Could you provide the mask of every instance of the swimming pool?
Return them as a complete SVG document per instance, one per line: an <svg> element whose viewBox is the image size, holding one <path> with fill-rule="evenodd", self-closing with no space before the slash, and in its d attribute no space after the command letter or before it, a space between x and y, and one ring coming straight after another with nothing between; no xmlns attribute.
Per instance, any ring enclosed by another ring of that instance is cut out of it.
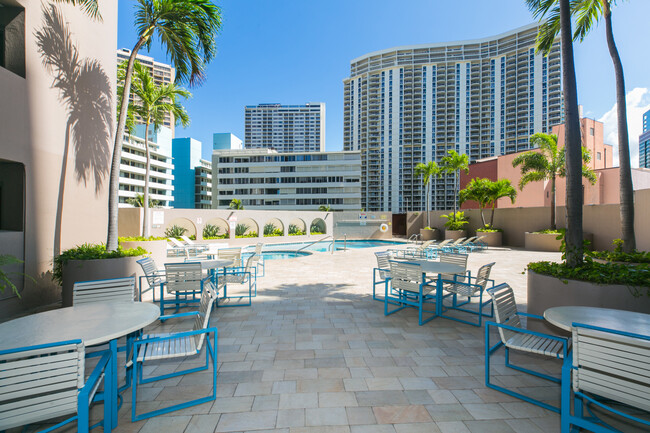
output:
<svg viewBox="0 0 650 433"><path fill-rule="evenodd" d="M262 256L263 260L273 260L293 258L307 256L312 254L311 252L303 251L294 251L274 250L272 251L262 251Z"/></svg>
<svg viewBox="0 0 650 433"><path fill-rule="evenodd" d="M324 252L331 251L332 247L332 241L320 241L316 242L303 242L276 244L266 244L263 249L263 254L275 252L288 252L301 253L309 251L316 252ZM404 243L399 241L377 240L335 240L335 250L368 248L384 246L400 245ZM275 257L278 258L291 258L289 257Z"/></svg>

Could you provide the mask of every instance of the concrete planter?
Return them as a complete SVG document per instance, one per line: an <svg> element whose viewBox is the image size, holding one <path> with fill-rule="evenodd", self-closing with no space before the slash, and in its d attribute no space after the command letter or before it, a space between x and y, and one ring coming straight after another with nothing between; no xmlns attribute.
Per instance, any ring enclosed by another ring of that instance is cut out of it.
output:
<svg viewBox="0 0 650 433"><path fill-rule="evenodd" d="M557 234L535 233L531 232L525 232L525 249L529 250L559 252L560 250L561 240L555 239L559 236Z"/></svg>
<svg viewBox="0 0 650 433"><path fill-rule="evenodd" d="M445 230L445 239L449 239L454 240L458 239L462 237L466 237L468 235L467 234L466 230Z"/></svg>
<svg viewBox="0 0 650 433"><path fill-rule="evenodd" d="M438 230L436 229L420 229L420 236L422 241L437 240L438 238Z"/></svg>
<svg viewBox="0 0 650 433"><path fill-rule="evenodd" d="M72 306L72 296L73 286L75 282L127 277L135 276L137 285L139 276L143 275L141 268L136 262L142 258L142 256L136 256L134 257L126 257L106 259L86 260L69 260L63 267L63 282L62 299L63 307L67 307Z"/></svg>
<svg viewBox="0 0 650 433"><path fill-rule="evenodd" d="M129 249L141 247L150 253L149 255L155 262L157 266L161 267L164 263L168 262L167 257L167 240L155 240L153 241L125 241L120 243L123 249Z"/></svg>
<svg viewBox="0 0 650 433"><path fill-rule="evenodd" d="M490 247L497 247L502 246L502 232L483 232L477 231L476 234L477 237L486 236L481 240L484 242Z"/></svg>
<svg viewBox="0 0 650 433"><path fill-rule="evenodd" d="M559 306L584 306L617 309L645 313L650 313L650 297L645 295L645 288L640 288L642 296L634 298L629 287L622 285L599 285L594 283L574 280L563 280L550 276L538 274L529 270L527 278L527 291L528 313L542 315L546 309ZM560 333L557 328L543 321L532 320L528 321L528 328L545 332Z"/></svg>

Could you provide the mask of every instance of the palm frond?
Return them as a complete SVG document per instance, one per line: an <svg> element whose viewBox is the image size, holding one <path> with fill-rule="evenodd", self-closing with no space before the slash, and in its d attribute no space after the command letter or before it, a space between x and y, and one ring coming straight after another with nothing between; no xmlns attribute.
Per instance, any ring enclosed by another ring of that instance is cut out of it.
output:
<svg viewBox="0 0 650 433"><path fill-rule="evenodd" d="M95 20L102 21L102 17L99 11L99 4L98 0L55 0L56 2L61 3L66 3L70 4L74 6L78 6L88 15Z"/></svg>

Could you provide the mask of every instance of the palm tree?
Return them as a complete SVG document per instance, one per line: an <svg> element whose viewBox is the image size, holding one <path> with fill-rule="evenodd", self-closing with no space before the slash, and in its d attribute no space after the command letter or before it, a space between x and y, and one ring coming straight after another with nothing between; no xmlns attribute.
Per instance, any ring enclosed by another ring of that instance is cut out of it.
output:
<svg viewBox="0 0 650 433"><path fill-rule="evenodd" d="M143 231L143 236L147 238L150 236L149 211L149 198L150 164L151 160L148 135L150 126L157 130L163 125L166 114L171 114L176 122L184 126L189 125L189 117L183 106L177 101L178 97L186 98L191 97L191 93L173 83L159 85L155 84L153 78L147 69L143 67L136 61L134 68L136 77L133 81L133 92L137 99L137 103L132 105L132 109L140 118L145 125L145 131L144 136L146 161L145 180L143 202L144 206Z"/></svg>
<svg viewBox="0 0 650 433"><path fill-rule="evenodd" d="M126 199L127 204L138 208L143 207L144 202L144 198L143 194L142 194L137 193L135 197L129 198ZM149 198L148 203L148 207L151 208L155 208L160 207L160 202L157 200Z"/></svg>
<svg viewBox="0 0 650 433"><path fill-rule="evenodd" d="M459 178L460 170L464 170L467 174L469 171L469 159L467 154L459 154L454 150L449 150L447 155L441 159L441 170L447 173L450 173L454 175L455 194L454 197L454 222L458 206L458 196L457 192L459 188Z"/></svg>
<svg viewBox="0 0 650 433"><path fill-rule="evenodd" d="M216 52L215 38L221 26L220 9L209 0L137 0L139 8L136 12L135 26L139 36L129 58L125 76L114 146L110 178L107 250L116 250L118 245L117 238L119 171L122 142L124 133L134 65L137 54L141 47L150 48L155 35L166 48L176 70L176 82L189 81L190 85L198 84L205 78L204 71L206 63L210 61Z"/></svg>
<svg viewBox="0 0 650 433"><path fill-rule="evenodd" d="M576 28L573 34L573 39L582 42L601 17L605 17L606 31L606 39L609 52L615 71L616 90L617 122L620 172L620 201L621 227L624 251L631 252L636 248L634 225L634 208L628 130L626 108L625 84L622 63L614 40L611 15L611 7L615 0L573 0L570 5L572 15L576 16ZM547 11L553 6L554 8L548 20L541 28L538 37L538 48L547 54L559 31L559 16L556 5L545 5ZM527 0L529 7L538 1ZM554 3L549 0L545 3Z"/></svg>
<svg viewBox="0 0 650 433"><path fill-rule="evenodd" d="M479 211L484 228L487 225L484 218L483 209L490 203L490 192L492 181L486 178L473 178L464 189L459 192L459 200L461 204L469 200L476 201L479 206Z"/></svg>
<svg viewBox="0 0 650 433"><path fill-rule="evenodd" d="M516 197L517 193L515 188L511 184L510 179L500 179L491 183L489 188L488 195L489 199L488 203L491 203L491 215L490 219L489 228L493 228L493 224L496 204L499 198L507 197L510 198L512 203L514 204Z"/></svg>
<svg viewBox="0 0 650 433"><path fill-rule="evenodd" d="M582 170L581 146L577 91L572 38L570 0L525 0L535 17L543 18L551 10L547 26L542 26L538 34L538 40L544 39L545 35L555 30L559 30L561 41L562 74L565 118L565 146L567 179L566 194L567 232L565 237L566 245L566 262L568 267L572 268L582 264L583 260L583 203L581 174ZM540 46L538 42L538 51Z"/></svg>
<svg viewBox="0 0 650 433"><path fill-rule="evenodd" d="M241 200L234 198L236 199L232 199L229 205L229 209L238 210L243 210L244 208L243 204Z"/></svg>
<svg viewBox="0 0 650 433"><path fill-rule="evenodd" d="M328 205L320 205L318 209L320 211L326 212L330 212L331 211L331 207Z"/></svg>
<svg viewBox="0 0 650 433"><path fill-rule="evenodd" d="M68 3L74 6L78 5L82 10L94 19L101 21L102 19L101 15L99 11L99 7L98 0L55 0L56 2L63 3Z"/></svg>
<svg viewBox="0 0 650 433"><path fill-rule="evenodd" d="M418 163L415 168L415 172L416 176L422 176L422 181L425 187L425 198L427 218L427 227L431 227L430 222L430 213L429 215L430 207L429 201L430 199L430 182L433 177L437 177L440 175L441 169L435 161L430 161L426 164L422 163Z"/></svg>
<svg viewBox="0 0 650 433"><path fill-rule="evenodd" d="M519 183L520 191L529 183L537 181L550 180L551 184L551 223L550 228L556 231L556 177L565 177L567 173L565 154L563 150L558 148L557 141L557 135L553 134L535 133L530 139L531 147L539 148L539 151L528 151L517 156L513 161L513 167L521 166L521 170L522 176ZM593 183L596 181L595 174L586 165L582 164L581 172L583 176ZM586 163L590 161L590 155L583 146L582 151L582 161Z"/></svg>

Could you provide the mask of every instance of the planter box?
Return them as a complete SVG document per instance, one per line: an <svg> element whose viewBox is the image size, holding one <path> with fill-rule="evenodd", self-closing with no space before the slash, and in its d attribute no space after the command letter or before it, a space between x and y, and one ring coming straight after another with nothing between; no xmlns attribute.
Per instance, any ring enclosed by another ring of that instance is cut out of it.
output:
<svg viewBox="0 0 650 433"><path fill-rule="evenodd" d="M502 246L502 232L481 232L477 231L476 234L477 237L486 236L480 240L484 242L490 247L497 247Z"/></svg>
<svg viewBox="0 0 650 433"><path fill-rule="evenodd" d="M539 233L525 232L525 249L539 251L560 252L561 240L556 239L559 234L551 234ZM584 232L583 235L584 239L590 241L593 245L593 234Z"/></svg>
<svg viewBox="0 0 650 433"><path fill-rule="evenodd" d="M150 253L149 255L155 262L157 267L162 267L164 263L168 262L167 255L167 240L156 240L154 241L133 241L119 242L123 249L129 249L134 248L141 247Z"/></svg>
<svg viewBox="0 0 650 433"><path fill-rule="evenodd" d="M445 239L449 239L454 240L458 239L462 237L466 237L468 235L467 234L466 230L445 230Z"/></svg>
<svg viewBox="0 0 650 433"><path fill-rule="evenodd" d="M67 307L72 306L72 296L73 286L75 282L127 277L136 277L136 286L138 283L137 279L143 274L140 266L136 262L142 258L142 256L126 257L106 259L86 260L69 260L63 267L63 280L62 299L63 307Z"/></svg>
<svg viewBox="0 0 650 433"><path fill-rule="evenodd" d="M588 282L572 280L564 280L528 271L527 282L527 291L528 313L542 315L546 309L559 306L584 306L617 309L645 313L650 313L650 297L645 295L645 288L641 288L642 297L634 297L628 287L623 285L600 285ZM530 320L528 324L528 328L542 332L559 333L559 329L544 321Z"/></svg>
<svg viewBox="0 0 650 433"><path fill-rule="evenodd" d="M420 229L420 236L422 241L437 240L438 238L438 230L436 229Z"/></svg>

